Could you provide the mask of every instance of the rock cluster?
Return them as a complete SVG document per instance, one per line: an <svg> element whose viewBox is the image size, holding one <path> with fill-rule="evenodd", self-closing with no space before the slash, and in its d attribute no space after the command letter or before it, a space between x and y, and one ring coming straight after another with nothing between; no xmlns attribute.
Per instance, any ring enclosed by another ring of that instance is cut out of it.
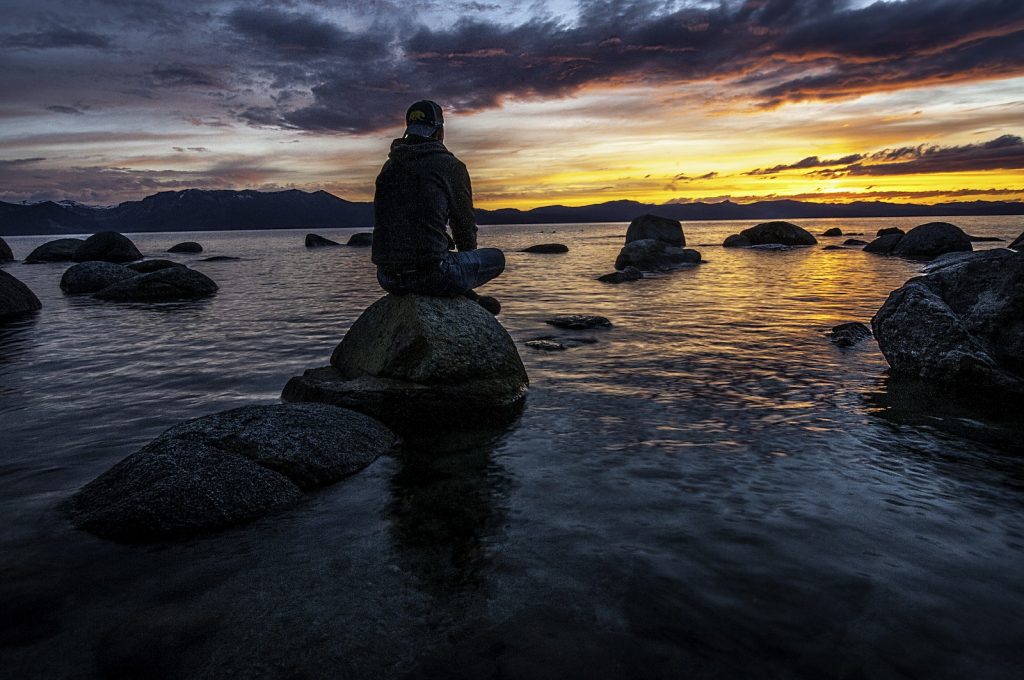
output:
<svg viewBox="0 0 1024 680"><path fill-rule="evenodd" d="M702 258L698 250L684 249L685 239L680 221L647 214L634 219L628 227L624 246L616 257L615 269L621 271L632 269L640 271L667 271L684 266L699 264ZM617 283L627 280L635 280L635 275L617 276L613 273L599 277L601 281Z"/></svg>
<svg viewBox="0 0 1024 680"><path fill-rule="evenodd" d="M726 238L723 243L723 247L746 247L768 245L800 246L815 245L817 241L814 236L802 228L789 222L781 221L772 221L759 224Z"/></svg>
<svg viewBox="0 0 1024 680"><path fill-rule="evenodd" d="M333 353L329 366L308 370L301 376L293 377L285 387L281 398L291 402L319 402L348 407L375 417L402 434L419 434L433 430L470 429L477 425L505 424L520 412L530 383L514 342L498 321L480 306L464 297L450 298L389 294L372 305L356 320Z"/></svg>
<svg viewBox="0 0 1024 680"><path fill-rule="evenodd" d="M139 273L123 265L106 262L96 261L76 264L67 269L64 273L59 284L62 291L68 294L80 294L95 293L122 280L129 279L139 275Z"/></svg>
<svg viewBox="0 0 1024 680"><path fill-rule="evenodd" d="M932 222L915 227L905 234L900 231L880 230L879 237L864 247L864 251L880 254L889 254L912 259L932 259L945 253L969 251L973 249L970 237L955 225L942 222Z"/></svg>
<svg viewBox="0 0 1024 680"><path fill-rule="evenodd" d="M194 299L213 295L219 287L206 275L179 264L159 260L160 266L146 267L141 262L131 267L112 263L96 261L76 264L65 271L60 283L61 289L68 294L82 294L93 293L97 299L120 301L155 302Z"/></svg>
<svg viewBox="0 0 1024 680"><path fill-rule="evenodd" d="M330 484L362 469L397 443L394 434L375 420L349 410L318 404L294 404L243 407L184 422L170 429L81 489L65 506L74 525L105 538L123 541L148 541L219 529L244 522L299 502L308 490Z"/></svg>
<svg viewBox="0 0 1024 680"><path fill-rule="evenodd" d="M41 303L32 291L23 283L15 277L0 269L0 319L8 319L41 309Z"/></svg>
<svg viewBox="0 0 1024 680"><path fill-rule="evenodd" d="M872 320L873 332L894 376L912 377L959 392L983 395L1005 394L1017 398L1024 397L1024 254L1004 248L951 259L924 276L913 278L891 294Z"/></svg>

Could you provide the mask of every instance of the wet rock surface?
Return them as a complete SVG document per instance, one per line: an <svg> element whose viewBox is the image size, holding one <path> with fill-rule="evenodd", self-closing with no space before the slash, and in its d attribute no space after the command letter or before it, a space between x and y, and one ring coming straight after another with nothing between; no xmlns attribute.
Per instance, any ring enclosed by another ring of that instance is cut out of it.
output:
<svg viewBox="0 0 1024 680"><path fill-rule="evenodd" d="M169 267L153 272L136 276L113 284L96 292L95 297L106 300L133 302L154 302L188 300L210 296L217 292L218 286L213 280L198 271L182 267Z"/></svg>
<svg viewBox="0 0 1024 680"><path fill-rule="evenodd" d="M320 404L287 404L267 406L248 406L211 415L176 425L81 489L70 500L65 508L76 527L106 538L122 541L150 541L224 528L247 521L294 504L304 497L304 491L335 482L360 470L396 444L396 438L385 426L359 413Z"/></svg>
<svg viewBox="0 0 1024 680"><path fill-rule="evenodd" d="M123 265L106 262L96 261L75 264L65 271L60 281L60 289L67 294L79 294L94 293L118 282L138 276L139 273Z"/></svg>
<svg viewBox="0 0 1024 680"><path fill-rule="evenodd" d="M677 220L662 217L650 214L644 214L634 219L628 227L625 239L626 244L636 241L651 239L682 249L686 244L685 237L681 223Z"/></svg>
<svg viewBox="0 0 1024 680"><path fill-rule="evenodd" d="M73 258L74 262L102 261L118 263L129 262L142 259L142 254L131 240L118 232L106 231L94 234L85 240L74 253Z"/></svg>
<svg viewBox="0 0 1024 680"><path fill-rule="evenodd" d="M23 315L41 309L41 303L34 293L21 281L7 272L0 270L0 319L7 319Z"/></svg>
<svg viewBox="0 0 1024 680"><path fill-rule="evenodd" d="M561 315L546 319L544 323L560 328L578 330L596 328L612 328L612 323L606 317L595 315Z"/></svg>
<svg viewBox="0 0 1024 680"><path fill-rule="evenodd" d="M360 232L352 235L345 244L351 247L367 247L372 246L373 240L373 232Z"/></svg>
<svg viewBox="0 0 1024 680"><path fill-rule="evenodd" d="M306 235L304 243L306 248L314 248L339 246L342 244L339 243L316 234L311 233Z"/></svg>
<svg viewBox="0 0 1024 680"><path fill-rule="evenodd" d="M866 325L860 322L849 322L832 327L828 334L832 342L840 347L849 347L858 344L858 343L871 337L871 331Z"/></svg>
<svg viewBox="0 0 1024 680"><path fill-rule="evenodd" d="M519 252L529 253L548 254L558 254L570 251L567 245L555 243L547 243L545 244L536 244L523 249Z"/></svg>
<svg viewBox="0 0 1024 680"><path fill-rule="evenodd" d="M64 239L57 239L43 244L34 249L24 260L24 264L31 264L49 262L66 262L73 261L74 254L85 241L82 239L66 238Z"/></svg>
<svg viewBox="0 0 1024 680"><path fill-rule="evenodd" d="M170 253L199 253L203 252L203 246L197 242L190 241L176 244L166 251Z"/></svg>
<svg viewBox="0 0 1024 680"><path fill-rule="evenodd" d="M881 350L891 367L892 374L926 381L936 386L962 393L1024 396L1024 255L1004 248L978 254L945 264L927 275L914 278L892 293L872 319L872 328Z"/></svg>

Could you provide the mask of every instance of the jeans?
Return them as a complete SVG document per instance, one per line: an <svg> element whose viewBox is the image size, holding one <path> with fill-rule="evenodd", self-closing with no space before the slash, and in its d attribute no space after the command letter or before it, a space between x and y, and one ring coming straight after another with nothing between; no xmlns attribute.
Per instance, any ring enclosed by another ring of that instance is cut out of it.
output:
<svg viewBox="0 0 1024 680"><path fill-rule="evenodd" d="M484 248L470 251L448 252L435 270L420 269L407 271L379 268L377 274L378 282L385 291L397 294L414 293L424 295L442 297L454 297L465 294L469 291L493 279L502 273L505 267L505 257L501 250L493 248Z"/></svg>

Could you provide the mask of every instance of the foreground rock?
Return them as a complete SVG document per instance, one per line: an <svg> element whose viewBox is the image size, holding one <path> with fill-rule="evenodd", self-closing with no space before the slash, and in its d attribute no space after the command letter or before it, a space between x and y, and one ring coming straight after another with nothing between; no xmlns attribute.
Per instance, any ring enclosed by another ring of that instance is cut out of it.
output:
<svg viewBox="0 0 1024 680"><path fill-rule="evenodd" d="M81 489L65 508L76 527L106 538L122 541L147 541L218 529L238 524L293 504L304 497L304 491L335 482L362 469L395 444L397 438L383 425L357 412L316 404L247 406L186 422L173 427Z"/></svg>
<svg viewBox="0 0 1024 680"><path fill-rule="evenodd" d="M958 392L981 395L1009 395L1016 398L1024 397L1024 254L1002 248L953 261L930 274L912 279L891 294L872 320L874 334L895 376L914 378Z"/></svg>
<svg viewBox="0 0 1024 680"><path fill-rule="evenodd" d="M626 244L636 241L651 239L662 242L670 246L682 248L686 245L684 233L680 221L649 214L644 214L633 220L628 227L625 240Z"/></svg>
<svg viewBox="0 0 1024 680"><path fill-rule="evenodd" d="M123 265L113 263L96 261L76 264L65 271L59 284L62 291L68 294L78 294L95 293L116 283L138 276L138 272L134 271Z"/></svg>
<svg viewBox="0 0 1024 680"><path fill-rule="evenodd" d="M0 269L0 319L8 319L41 309L41 303L32 291L23 283L15 277Z"/></svg>
<svg viewBox="0 0 1024 680"><path fill-rule="evenodd" d="M174 301L194 299L210 296L217 292L218 288L217 284L207 276L197 271L182 267L170 267L146 274L142 274L113 284L96 292L94 296L100 299L118 301L151 302Z"/></svg>
<svg viewBox="0 0 1024 680"><path fill-rule="evenodd" d="M48 262L65 262L72 261L75 253L78 249L85 241L81 239L67 238L63 239L58 239L43 244L34 249L24 260L24 264L32 264Z"/></svg>
<svg viewBox="0 0 1024 680"><path fill-rule="evenodd" d="M142 259L142 254L131 240L119 233L111 231L104 231L91 235L75 252L72 259L77 262L100 261L119 263L128 262Z"/></svg>
<svg viewBox="0 0 1024 680"><path fill-rule="evenodd" d="M347 241L346 245L352 247L367 247L372 246L373 240L373 232L360 232L352 235Z"/></svg>
<svg viewBox="0 0 1024 680"><path fill-rule="evenodd" d="M1024 231L1007 247L1017 250L1024 249Z"/></svg>
<svg viewBox="0 0 1024 680"><path fill-rule="evenodd" d="M506 424L520 412L530 382L512 338L492 315L468 299L389 294L369 307L352 326L333 353L330 366L306 371L302 376L293 377L285 387L281 398L294 402L322 402L351 408L376 417L402 434L440 430L471 429L480 425Z"/></svg>
<svg viewBox="0 0 1024 680"><path fill-rule="evenodd" d="M203 252L203 246L197 242L183 242L175 245L168 249L167 252L172 253L199 253Z"/></svg>
<svg viewBox="0 0 1024 680"><path fill-rule="evenodd" d="M828 335L833 343L841 347L849 347L855 345L864 340L871 337L871 332L864 323L856 322L850 322L834 326L830 331Z"/></svg>
<svg viewBox="0 0 1024 680"><path fill-rule="evenodd" d="M643 279L644 275L642 271L632 266L627 266L621 271L617 271L599 276L597 280L602 282L615 284Z"/></svg>
<svg viewBox="0 0 1024 680"><path fill-rule="evenodd" d="M932 259L945 253L971 251L973 247L970 239L965 232L955 225L942 222L934 222L917 226L905 234L892 250L892 254L901 257L919 259Z"/></svg>
<svg viewBox="0 0 1024 680"><path fill-rule="evenodd" d="M309 248L330 247L342 245L334 241L318 235L310 233L305 236L305 247Z"/></svg>
<svg viewBox="0 0 1024 680"><path fill-rule="evenodd" d="M523 249L519 252L529 253L548 254L558 254L568 252L569 248L565 244L551 243L546 244L536 244Z"/></svg>
<svg viewBox="0 0 1024 680"><path fill-rule="evenodd" d="M632 267L642 271L668 271L682 266L700 264L701 256L698 251L669 245L663 241L652 239L642 239L629 242L620 250L615 263L615 269L620 270Z"/></svg>
<svg viewBox="0 0 1024 680"><path fill-rule="evenodd" d="M138 273L148 273L168 268L174 267L185 268L186 265L166 259L153 259L130 263L124 266Z"/></svg>
<svg viewBox="0 0 1024 680"><path fill-rule="evenodd" d="M0 237L0 262L9 262L14 260L13 252L7 243Z"/></svg>
<svg viewBox="0 0 1024 680"><path fill-rule="evenodd" d="M729 236L722 245L728 247L741 247L745 245L755 245L777 244L791 246L804 246L817 244L816 238L804 229L794 224L783 221L773 221L759 224L740 232L740 239L734 237L738 235Z"/></svg>

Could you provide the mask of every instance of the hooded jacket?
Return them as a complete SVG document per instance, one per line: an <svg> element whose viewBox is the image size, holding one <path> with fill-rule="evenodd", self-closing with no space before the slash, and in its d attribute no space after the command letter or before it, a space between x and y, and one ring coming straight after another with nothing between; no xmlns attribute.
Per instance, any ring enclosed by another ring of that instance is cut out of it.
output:
<svg viewBox="0 0 1024 680"><path fill-rule="evenodd" d="M450 240L445 227L450 224L454 242L460 251L475 250L477 229L473 210L471 185L467 168L440 141L414 136L393 141L389 155L376 180L374 203L375 224L371 260L380 267L420 267L439 262L450 249Z"/></svg>

